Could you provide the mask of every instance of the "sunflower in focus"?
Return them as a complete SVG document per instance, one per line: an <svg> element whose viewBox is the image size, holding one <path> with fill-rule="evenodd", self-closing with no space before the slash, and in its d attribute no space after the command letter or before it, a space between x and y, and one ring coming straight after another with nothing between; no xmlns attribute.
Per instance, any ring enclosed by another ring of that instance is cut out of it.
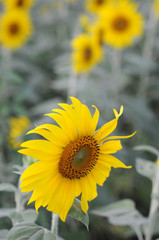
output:
<svg viewBox="0 0 159 240"><path fill-rule="evenodd" d="M154 2L154 6L155 12L158 18L159 16L159 0L155 0Z"/></svg>
<svg viewBox="0 0 159 240"><path fill-rule="evenodd" d="M72 61L73 67L76 73L80 73L83 72L88 73L91 69L94 66L98 63L99 63L103 56L102 50L101 48L94 37L88 36L87 34L83 34L73 39L72 44L73 49L74 51L72 55Z"/></svg>
<svg viewBox="0 0 159 240"><path fill-rule="evenodd" d="M8 140L11 146L16 149L17 148L19 147L22 142L22 137L26 132L31 124L30 120L26 117L25 116L22 116L18 117L14 117L9 120L9 127L10 129L9 136Z"/></svg>
<svg viewBox="0 0 159 240"><path fill-rule="evenodd" d="M113 1L114 0L86 0L85 7L89 12L94 13L98 13L109 4L109 3Z"/></svg>
<svg viewBox="0 0 159 240"><path fill-rule="evenodd" d="M3 14L0 20L0 41L3 46L7 48L14 49L21 47L25 43L32 32L32 25L28 14L22 10L16 9Z"/></svg>
<svg viewBox="0 0 159 240"><path fill-rule="evenodd" d="M104 37L104 41L105 43L117 48L123 48L129 46L133 44L135 38L141 36L143 32L143 18L141 14L137 11L137 5L128 1L119 1L117 2L119 3L110 5L106 8L100 14L100 19L99 17L100 24L105 26Z"/></svg>
<svg viewBox="0 0 159 240"><path fill-rule="evenodd" d="M114 109L115 118L96 131L99 115L98 109L94 106L95 110L93 118L87 106L81 103L78 99L71 96L72 104L58 104L62 109L52 109L53 113L45 114L55 120L58 125L48 124L44 124L27 133L35 133L40 135L47 140L30 140L21 144L22 149L17 152L19 152L39 160L27 168L23 173L21 177L21 187L23 192L33 191L29 203L35 201L35 207L37 211L41 205L54 213L58 213L62 221L65 221L66 216L74 201L74 198L81 194L81 208L84 213L87 213L88 207L88 202L97 197L97 184L101 186L109 175L112 167L117 168L132 168L127 166L112 155L122 148L121 143L118 139L130 137L135 134L126 137L108 136L113 132L117 125L118 120L124 110L122 106L119 113Z"/></svg>
<svg viewBox="0 0 159 240"><path fill-rule="evenodd" d="M33 0L6 0L4 1L6 8L6 10L12 10L16 8L24 10L29 10L29 9L33 4Z"/></svg>

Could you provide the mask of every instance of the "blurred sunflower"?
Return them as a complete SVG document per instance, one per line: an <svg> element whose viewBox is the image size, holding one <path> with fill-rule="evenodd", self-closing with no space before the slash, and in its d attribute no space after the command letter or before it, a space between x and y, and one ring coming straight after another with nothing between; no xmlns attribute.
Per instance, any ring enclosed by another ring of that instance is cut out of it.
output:
<svg viewBox="0 0 159 240"><path fill-rule="evenodd" d="M105 43L117 48L123 48L129 46L133 44L135 38L141 36L143 32L143 17L137 10L137 5L128 1L118 1L118 4L114 4L110 5L102 11L101 12L99 20L101 22L100 24L105 26L104 37L104 41Z"/></svg>
<svg viewBox="0 0 159 240"><path fill-rule="evenodd" d="M157 17L159 17L159 0L155 0L154 3L154 7Z"/></svg>
<svg viewBox="0 0 159 240"><path fill-rule="evenodd" d="M81 15L79 21L80 19L80 23L81 27L84 32L88 32L89 31L90 23L89 17L86 15Z"/></svg>
<svg viewBox="0 0 159 240"><path fill-rule="evenodd" d="M33 0L5 0L4 3L7 11L8 10L13 10L15 8L19 8L23 10L29 10L29 9L33 4Z"/></svg>
<svg viewBox="0 0 159 240"><path fill-rule="evenodd" d="M111 121L102 126L99 130L95 131L98 122L99 114L98 110L94 105L95 111L93 118L87 106L81 103L78 99L71 96L72 104L58 104L63 109L52 109L53 113L47 114L46 115L54 119L59 126L50 124L45 124L37 127L33 130L32 130L27 133L35 133L40 135L47 140L32 140L24 142L21 146L24 149L19 150L19 152L39 160L27 168L23 173L21 177L21 187L23 192L33 191L29 203L35 201L35 207L37 211L40 206L46 207L51 212L58 213L62 221L65 221L67 214L73 203L75 197L79 196L81 193L81 207L84 213L87 213L88 207L88 202L94 199L97 195L97 184L102 186L107 177L108 177L112 167L117 168L131 168L130 166L126 166L111 154L115 153L122 148L120 140L116 139L131 137L133 134L126 137L112 136L108 136L116 128L118 120L124 110L122 106L119 113L114 109L115 118Z"/></svg>
<svg viewBox="0 0 159 240"><path fill-rule="evenodd" d="M8 140L10 144L13 148L18 148L22 142L22 137L26 132L31 124L30 120L26 117L25 116L21 116L19 117L14 117L9 120L9 127L10 129L9 136Z"/></svg>
<svg viewBox="0 0 159 240"><path fill-rule="evenodd" d="M23 11L18 9L14 9L14 10L8 12L2 15L1 19L0 20L0 41L3 46L11 49L15 49L20 47L25 43L32 32L32 25L29 16L26 12Z"/></svg>
<svg viewBox="0 0 159 240"><path fill-rule="evenodd" d="M90 25L89 29L90 31L96 39L98 43L98 44L102 46L104 42L104 36L105 26L103 22L99 21L95 22L94 24Z"/></svg>
<svg viewBox="0 0 159 240"><path fill-rule="evenodd" d="M83 34L73 39L72 44L72 46L74 51L72 55L72 61L73 67L76 73L86 72L87 73L90 71L93 66L94 66L101 60L103 56L101 47L100 47L95 38L92 37L85 34Z"/></svg>
<svg viewBox="0 0 159 240"><path fill-rule="evenodd" d="M111 2L115 0L86 0L85 7L89 12L93 13L97 13L103 9L105 7Z"/></svg>

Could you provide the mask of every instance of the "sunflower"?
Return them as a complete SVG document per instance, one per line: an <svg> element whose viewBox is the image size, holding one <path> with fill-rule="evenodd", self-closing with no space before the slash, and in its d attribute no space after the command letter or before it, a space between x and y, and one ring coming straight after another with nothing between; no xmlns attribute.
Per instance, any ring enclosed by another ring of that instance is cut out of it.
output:
<svg viewBox="0 0 159 240"><path fill-rule="evenodd" d="M4 1L6 8L6 10L13 10L14 8L18 8L24 10L29 10L29 9L33 4L33 0L6 0Z"/></svg>
<svg viewBox="0 0 159 240"><path fill-rule="evenodd" d="M103 45L104 41L104 36L105 26L103 22L102 21L98 21L94 23L95 24L90 25L89 29L90 31L96 39L98 44L101 46Z"/></svg>
<svg viewBox="0 0 159 240"><path fill-rule="evenodd" d="M73 39L72 44L74 51L72 55L72 61L73 67L76 73L84 72L88 73L91 69L94 66L102 59L103 53L102 55L102 50L98 43L97 43L96 39L86 34L83 34Z"/></svg>
<svg viewBox="0 0 159 240"><path fill-rule="evenodd" d="M154 6L155 12L158 18L159 16L159 0L155 0L154 2Z"/></svg>
<svg viewBox="0 0 159 240"><path fill-rule="evenodd" d="M22 137L26 132L31 124L30 120L25 116L21 116L17 117L14 117L9 120L9 129L10 127L9 138L8 138L10 145L14 148L18 148L22 142Z"/></svg>
<svg viewBox="0 0 159 240"><path fill-rule="evenodd" d="M99 111L94 105L95 111L93 118L87 106L81 103L78 99L71 96L72 104L58 104L63 109L52 109L53 113L45 114L54 119L59 126L51 124L44 124L27 133L35 133L40 135L46 139L30 140L23 143L19 152L39 160L27 168L23 173L21 177L21 187L23 192L33 191L29 203L35 201L35 207L37 211L40 206L46 207L51 212L58 213L62 221L65 221L67 214L73 203L75 197L79 196L81 193L81 208L85 214L87 213L88 207L88 202L94 199L97 195L97 184L102 186L107 177L108 177L112 167L117 168L130 168L113 156L111 154L115 153L122 148L120 140L116 139L131 137L133 134L126 137L112 136L108 136L116 127L119 118L124 110L122 106L119 113L114 109L115 118L101 127L98 131L95 132L99 116Z"/></svg>
<svg viewBox="0 0 159 240"><path fill-rule="evenodd" d="M15 49L20 47L26 42L32 31L32 25L28 14L25 12L21 10L17 9L5 13L1 18L0 23L0 38L1 44L5 47L12 49Z"/></svg>
<svg viewBox="0 0 159 240"><path fill-rule="evenodd" d="M89 12L94 13L98 13L109 4L109 3L113 1L114 0L86 0L85 7Z"/></svg>
<svg viewBox="0 0 159 240"><path fill-rule="evenodd" d="M129 46L133 44L135 38L141 36L143 31L143 18L141 14L137 11L137 7L135 3L131 3L128 1L119 1L115 4L109 5L105 10L101 11L100 15L99 20L101 23L101 25L105 25L104 38L105 43L117 48L123 48Z"/></svg>

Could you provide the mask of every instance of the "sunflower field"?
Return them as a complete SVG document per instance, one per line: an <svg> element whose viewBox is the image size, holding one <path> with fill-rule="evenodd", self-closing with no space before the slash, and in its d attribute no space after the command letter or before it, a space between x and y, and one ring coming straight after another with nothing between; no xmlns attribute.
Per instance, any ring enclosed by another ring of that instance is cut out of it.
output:
<svg viewBox="0 0 159 240"><path fill-rule="evenodd" d="M159 240L159 39L159 0L4 0L0 0L0 240L141 240Z"/></svg>

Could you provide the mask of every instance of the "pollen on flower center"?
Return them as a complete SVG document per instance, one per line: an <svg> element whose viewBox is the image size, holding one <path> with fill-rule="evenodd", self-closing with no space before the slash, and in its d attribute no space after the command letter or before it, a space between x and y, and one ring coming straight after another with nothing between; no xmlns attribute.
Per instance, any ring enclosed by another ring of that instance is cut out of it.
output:
<svg viewBox="0 0 159 240"><path fill-rule="evenodd" d="M24 0L18 0L16 5L19 7L22 7L24 3Z"/></svg>
<svg viewBox="0 0 159 240"><path fill-rule="evenodd" d="M118 31L122 31L126 29L127 28L129 23L128 24L128 20L123 17L117 17L113 22L113 28Z"/></svg>
<svg viewBox="0 0 159 240"><path fill-rule="evenodd" d="M64 149L61 157L59 163L59 172L63 177L71 179L79 179L82 177L84 177L89 174L89 173L94 167L95 166L98 159L99 149L97 142L93 137L89 136L82 136L73 141L70 141L70 142Z"/></svg>
<svg viewBox="0 0 159 240"><path fill-rule="evenodd" d="M9 32L13 35L17 34L19 30L19 25L16 23L12 23L9 27Z"/></svg>

